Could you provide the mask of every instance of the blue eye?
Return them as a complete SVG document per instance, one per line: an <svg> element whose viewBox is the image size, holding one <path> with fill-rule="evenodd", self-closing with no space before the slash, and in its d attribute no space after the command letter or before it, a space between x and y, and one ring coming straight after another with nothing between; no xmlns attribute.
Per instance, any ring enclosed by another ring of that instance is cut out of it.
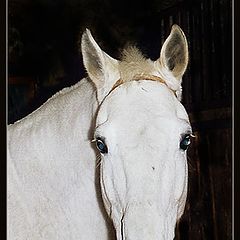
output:
<svg viewBox="0 0 240 240"><path fill-rule="evenodd" d="M97 138L96 141L96 146L101 153L104 154L108 153L108 149L105 143L101 138Z"/></svg>
<svg viewBox="0 0 240 240"><path fill-rule="evenodd" d="M180 143L180 149L185 150L183 151L187 150L187 149L191 142L190 135L191 134L186 134L183 138Z"/></svg>

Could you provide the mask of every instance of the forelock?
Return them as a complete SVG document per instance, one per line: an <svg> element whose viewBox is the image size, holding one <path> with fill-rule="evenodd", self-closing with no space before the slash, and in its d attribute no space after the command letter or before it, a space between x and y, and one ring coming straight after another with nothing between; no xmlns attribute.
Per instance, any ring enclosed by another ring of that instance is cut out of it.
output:
<svg viewBox="0 0 240 240"><path fill-rule="evenodd" d="M132 80L134 76L139 75L149 74L153 74L154 70L153 62L149 59L145 58L145 57L136 46L129 46L123 50L121 57L121 60L119 64L120 75L122 82L127 82Z"/></svg>

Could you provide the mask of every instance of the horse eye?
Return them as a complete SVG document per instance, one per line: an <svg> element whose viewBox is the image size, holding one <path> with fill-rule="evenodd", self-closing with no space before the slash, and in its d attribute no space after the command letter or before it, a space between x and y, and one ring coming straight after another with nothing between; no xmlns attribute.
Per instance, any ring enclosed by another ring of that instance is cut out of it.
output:
<svg viewBox="0 0 240 240"><path fill-rule="evenodd" d="M97 138L96 141L96 145L97 149L101 152L100 153L104 154L108 153L108 149L105 143L101 138Z"/></svg>
<svg viewBox="0 0 240 240"><path fill-rule="evenodd" d="M190 138L190 134L186 134L183 138L180 143L180 149L185 150L183 151L187 150L187 149L191 142Z"/></svg>

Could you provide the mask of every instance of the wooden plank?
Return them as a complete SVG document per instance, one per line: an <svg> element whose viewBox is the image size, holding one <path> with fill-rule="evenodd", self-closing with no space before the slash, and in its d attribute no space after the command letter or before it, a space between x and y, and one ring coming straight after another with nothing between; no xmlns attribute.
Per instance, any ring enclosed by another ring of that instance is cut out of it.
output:
<svg viewBox="0 0 240 240"><path fill-rule="evenodd" d="M231 119L232 115L232 109L229 107L225 107L227 108L223 108L211 109L203 111L191 112L189 114L190 122L193 123L203 121L207 121L221 119Z"/></svg>
<svg viewBox="0 0 240 240"><path fill-rule="evenodd" d="M220 131L214 131L213 134L209 134L210 143L212 147L212 155L209 164L209 170L211 171L212 191L213 192L215 201L213 202L216 210L215 214L216 216L215 220L216 222L216 239L231 239L231 204L232 200L231 195L231 185L232 187L231 171L232 165L230 160L232 155L231 146L231 129L223 129ZM219 145L223 147L219 150Z"/></svg>

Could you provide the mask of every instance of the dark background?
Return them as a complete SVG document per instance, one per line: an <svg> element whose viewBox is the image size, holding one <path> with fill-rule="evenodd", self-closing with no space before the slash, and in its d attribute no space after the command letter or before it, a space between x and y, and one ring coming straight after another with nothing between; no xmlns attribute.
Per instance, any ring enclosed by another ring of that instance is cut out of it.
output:
<svg viewBox="0 0 240 240"><path fill-rule="evenodd" d="M176 239L232 239L232 119L232 0L176 0L128 1L93 0L9 0L8 5L8 121L10 124L23 117L38 107L54 93L66 86L71 86L85 76L79 45L79 40L86 27L90 29L101 48L113 57L118 58L121 49L129 42L136 43L143 53L154 60L158 58L161 46L168 35L170 31L172 24L177 23L184 31L188 40L190 55L190 63L183 80L183 103L189 114L196 137L189 151L189 190L188 199L184 216L176 229Z"/></svg>

